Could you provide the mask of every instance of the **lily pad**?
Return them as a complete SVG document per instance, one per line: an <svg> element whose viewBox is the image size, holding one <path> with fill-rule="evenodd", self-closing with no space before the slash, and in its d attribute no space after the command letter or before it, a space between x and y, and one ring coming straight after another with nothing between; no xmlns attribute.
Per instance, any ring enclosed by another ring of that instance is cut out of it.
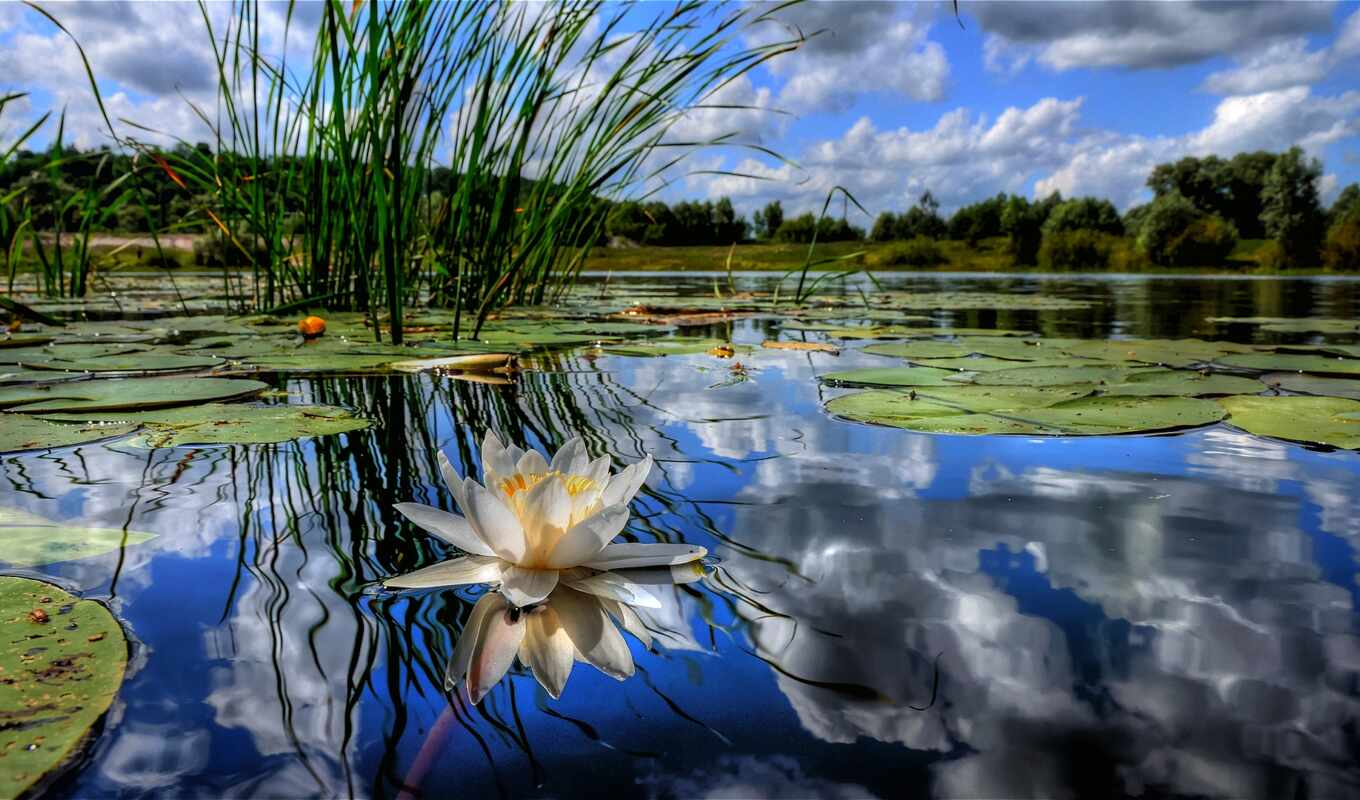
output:
<svg viewBox="0 0 1360 800"><path fill-rule="evenodd" d="M30 567L91 557L142 543L156 537L154 533L108 528L92 528L53 521L18 509L0 507L0 561L12 567Z"/></svg>
<svg viewBox="0 0 1360 800"><path fill-rule="evenodd" d="M1089 366L1075 364L1071 366L1030 366L1018 365L1012 368L981 373L971 379L972 383L984 385L1044 387L1081 384L1110 385L1124 383L1135 373L1132 368L1116 366ZM1159 373L1166 373L1165 369L1155 371Z"/></svg>
<svg viewBox="0 0 1360 800"><path fill-rule="evenodd" d="M1247 394L1262 391L1262 386L1259 381L1245 377L1215 373L1205 374L1194 371L1175 371L1151 370L1146 372L1130 374L1123 383L1100 387L1101 393L1107 396L1169 396L1196 397Z"/></svg>
<svg viewBox="0 0 1360 800"><path fill-rule="evenodd" d="M1073 365L1073 361L1070 357L1062 358L1043 358L1032 361L1022 361L1011 359L1003 359L983 356L979 357L944 358L927 360L921 363L930 367L967 372L987 372L1024 367L1067 367ZM1092 365L1117 367L1118 365L1096 363ZM1082 366L1091 366L1083 362Z"/></svg>
<svg viewBox="0 0 1360 800"><path fill-rule="evenodd" d="M0 348L10 348L19 347L40 346L52 341L54 337L50 335L40 334L12 334L4 336L0 336Z"/></svg>
<svg viewBox="0 0 1360 800"><path fill-rule="evenodd" d="M1261 381L1270 387L1301 394L1360 400L1360 380L1350 379L1318 377L1305 374L1291 373L1273 373L1262 376Z"/></svg>
<svg viewBox="0 0 1360 800"><path fill-rule="evenodd" d="M1252 434L1348 449L1360 449L1360 401L1345 398L1300 396L1233 396L1217 400L1230 414L1229 423Z"/></svg>
<svg viewBox="0 0 1360 800"><path fill-rule="evenodd" d="M214 368L223 365L222 359L213 356L180 354L171 352L146 351L130 353L116 354L92 358L72 359L58 357L22 362L23 366L33 369L75 372L164 372Z"/></svg>
<svg viewBox="0 0 1360 800"><path fill-rule="evenodd" d="M964 393L959 390L977 390L991 387L961 387L922 390L914 400L904 392L874 390L843 396L827 403L828 412L847 418L926 432L975 435L996 434L1045 435L1105 435L1161 431L1209 424L1222 418L1224 410L1212 401L1175 397L1071 397L1075 390L1033 389L994 389L990 395Z"/></svg>
<svg viewBox="0 0 1360 800"><path fill-rule="evenodd" d="M886 344L875 344L864 347L863 352L877 355L909 359L956 358L967 356L974 352L973 348L960 343L939 341L914 341Z"/></svg>
<svg viewBox="0 0 1360 800"><path fill-rule="evenodd" d="M1360 359L1335 358L1323 356L1282 353L1253 353L1232 355L1218 359L1215 363L1223 366L1271 372L1286 371L1314 373L1315 374L1360 375Z"/></svg>
<svg viewBox="0 0 1360 800"><path fill-rule="evenodd" d="M1208 321L1220 324L1252 324L1259 325L1261 330L1282 333L1312 333L1331 334L1360 333L1360 323L1353 319L1325 318L1244 317L1209 317Z"/></svg>
<svg viewBox="0 0 1360 800"><path fill-rule="evenodd" d="M253 380L205 377L186 378L138 378L77 381L0 389L0 407L23 413L80 412L141 410L243 398L257 394L269 388L268 384Z"/></svg>
<svg viewBox="0 0 1360 800"><path fill-rule="evenodd" d="M0 577L0 623L5 633L0 644L0 719L4 723L0 734L0 796L17 797L57 771L76 762L75 756L92 728L109 708L125 674L128 650L123 631L108 609L95 601L80 599L49 583L18 577Z"/></svg>
<svg viewBox="0 0 1360 800"><path fill-rule="evenodd" d="M141 352L150 348L139 344L111 343L89 344L82 343L64 344L57 343L39 347L17 347L0 350L0 364L25 365L48 362L54 360L81 361Z"/></svg>
<svg viewBox="0 0 1360 800"><path fill-rule="evenodd" d="M1227 354L1251 353L1255 349L1247 345L1225 342L1213 342L1196 339L1130 339L1126 340L1093 340L1074 343L1063 347L1064 351L1074 356L1112 361L1127 361L1175 367L1186 367L1210 361Z"/></svg>
<svg viewBox="0 0 1360 800"><path fill-rule="evenodd" d="M193 406L131 413L48 417L60 421L105 422L115 424L137 424L145 427L142 435L133 440L134 445L153 448L217 444L272 444L301 438L351 432L369 427L370 421L340 408L328 406L284 405L205 404Z"/></svg>
<svg viewBox="0 0 1360 800"><path fill-rule="evenodd" d="M873 297L878 304L895 309L956 310L984 309L989 310L1069 310L1090 308L1093 304L1088 301L1033 294L975 292L925 292L915 293L890 291L877 293Z"/></svg>
<svg viewBox="0 0 1360 800"><path fill-rule="evenodd" d="M730 346L727 341L715 338L687 337L674 337L652 341L609 345L602 347L603 352L612 355L643 357L701 354L717 347Z"/></svg>
<svg viewBox="0 0 1360 800"><path fill-rule="evenodd" d="M136 430L137 426L133 424L60 424L18 414L0 414L0 452L45 449L75 445L125 435Z"/></svg>
<svg viewBox="0 0 1360 800"><path fill-rule="evenodd" d="M946 386L951 385L949 378L959 373L928 367L886 367L844 371L829 373L819 376L820 380L835 384L867 386Z"/></svg>

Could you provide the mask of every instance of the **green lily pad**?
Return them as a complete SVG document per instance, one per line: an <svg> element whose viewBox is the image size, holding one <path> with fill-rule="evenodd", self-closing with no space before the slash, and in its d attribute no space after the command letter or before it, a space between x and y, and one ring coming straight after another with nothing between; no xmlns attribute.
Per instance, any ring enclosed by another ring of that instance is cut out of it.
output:
<svg viewBox="0 0 1360 800"><path fill-rule="evenodd" d="M30 567L96 556L122 548L140 544L156 537L154 533L108 528L92 528L53 521L18 509L0 507L0 562L13 567Z"/></svg>
<svg viewBox="0 0 1360 800"><path fill-rule="evenodd" d="M59 424L17 414L0 414L0 452L45 449L75 445L128 434L136 430L138 426L131 424Z"/></svg>
<svg viewBox="0 0 1360 800"><path fill-rule="evenodd" d="M1070 310L1090 308L1093 304L1088 301L1032 294L973 292L921 292L917 293L889 291L873 294L873 300L878 304L896 309L945 310Z"/></svg>
<svg viewBox="0 0 1360 800"><path fill-rule="evenodd" d="M1258 380L1243 377L1216 373L1204 374L1194 371L1175 371L1151 370L1147 372L1131 374L1121 383L1100 387L1101 394L1108 396L1171 396L1194 397L1248 394L1261 391L1263 387Z"/></svg>
<svg viewBox="0 0 1360 800"><path fill-rule="evenodd" d="M863 352L877 355L909 359L960 358L974 353L974 348L955 342L933 341L912 341L869 345L863 348Z"/></svg>
<svg viewBox="0 0 1360 800"><path fill-rule="evenodd" d="M1065 367L1074 365L1072 358L1043 358L1032 361L1023 361L1012 359L1004 359L982 356L984 357L969 357L929 359L922 362L923 366L967 372L987 372L1024 367ZM1099 363L1091 364L1082 364L1082 366L1107 366L1116 367L1120 365Z"/></svg>
<svg viewBox="0 0 1360 800"><path fill-rule="evenodd" d="M1259 325L1261 330L1282 333L1310 333L1333 334L1360 333L1360 323L1353 319L1325 318L1246 317L1209 317L1208 321L1220 324L1252 324Z"/></svg>
<svg viewBox="0 0 1360 800"><path fill-rule="evenodd" d="M833 414L855 420L927 432L974 435L999 434L1040 435L1102 435L1153 432L1205 425L1221 419L1225 411L1212 401L1175 397L1072 397L1078 390L1019 388L968 387L923 389L914 400L904 392L873 390L834 398L826 407ZM991 389L991 394L960 391Z"/></svg>
<svg viewBox="0 0 1360 800"><path fill-rule="evenodd" d="M1360 380L1350 379L1318 377L1306 374L1290 373L1270 373L1260 378L1269 387L1302 394L1360 400Z"/></svg>
<svg viewBox="0 0 1360 800"><path fill-rule="evenodd" d="M146 351L81 359L70 359L55 357L48 359L23 362L23 366L33 369L75 372L163 372L213 368L224 365L222 359L212 356L178 354L174 353Z"/></svg>
<svg viewBox="0 0 1360 800"><path fill-rule="evenodd" d="M0 389L0 407L23 413L81 412L140 410L236 399L257 394L269 388L267 384L253 380L205 377L186 378L138 378L77 381Z"/></svg>
<svg viewBox="0 0 1360 800"><path fill-rule="evenodd" d="M664 339L643 342L607 345L601 348L603 352L612 355L643 357L701 354L718 347L733 347L730 343L722 339L693 337L672 337ZM744 347L734 347L738 350L744 350Z"/></svg>
<svg viewBox="0 0 1360 800"><path fill-rule="evenodd" d="M948 378L959 373L928 367L886 367L834 372L818 376L820 380L835 384L871 386L944 386L951 385Z"/></svg>
<svg viewBox="0 0 1360 800"><path fill-rule="evenodd" d="M1195 339L1170 340L1166 339L1129 339L1125 340L1093 340L1074 343L1064 347L1064 351L1074 356L1112 361L1127 361L1176 367L1187 367L1197 364L1211 361L1223 355L1254 352L1254 347L1226 342L1212 342Z"/></svg>
<svg viewBox="0 0 1360 800"><path fill-rule="evenodd" d="M1271 372L1287 371L1312 373L1317 374L1360 375L1360 359L1335 358L1323 356L1282 353L1253 353L1227 356L1219 359L1214 363L1222 366Z"/></svg>
<svg viewBox="0 0 1360 800"><path fill-rule="evenodd" d="M61 415L47 418L54 420L143 425L145 431L133 441L133 445L152 448L218 444L273 444L301 438L350 432L367 428L372 423L343 409L329 406L281 405L207 404L121 414Z"/></svg>
<svg viewBox="0 0 1360 800"><path fill-rule="evenodd" d="M1042 358L1051 358L1057 355L1039 345L1029 343L1025 340L994 336L970 336L951 341L928 340L878 344L866 346L864 352L878 355L893 356L910 360L965 357L972 354L1018 361L1027 361Z"/></svg>
<svg viewBox="0 0 1360 800"><path fill-rule="evenodd" d="M971 379L972 383L983 385L1006 386L1028 386L1035 387L1083 384L1106 385L1126 383L1130 377L1136 373L1134 369L1121 366L1091 366L1075 364L1071 366L1032 366L1018 365L1012 368L980 373ZM1169 372L1164 370L1156 370L1159 374Z"/></svg>
<svg viewBox="0 0 1360 800"><path fill-rule="evenodd" d="M1252 434L1301 442L1327 445L1347 449L1360 449L1360 401L1345 398L1300 396L1233 396L1217 400L1230 414L1229 423Z"/></svg>
<svg viewBox="0 0 1360 800"><path fill-rule="evenodd" d="M121 343L101 343L97 344L77 343L67 344L55 343L39 347L18 347L0 350L0 364L19 365L28 365L56 360L73 361L84 361L141 352L150 348L145 345Z"/></svg>
<svg viewBox="0 0 1360 800"><path fill-rule="evenodd" d="M126 671L128 648L123 631L108 609L95 601L80 599L49 583L18 577L0 577L0 625L5 630L0 646L0 753L0 797L18 797L61 769L79 762L75 757L91 731L111 705Z"/></svg>
<svg viewBox="0 0 1360 800"><path fill-rule="evenodd" d="M931 335L927 329L890 325L836 325L823 323L801 324L784 323L781 327L787 330L796 331L812 331L822 333L829 337L841 339L897 339Z"/></svg>

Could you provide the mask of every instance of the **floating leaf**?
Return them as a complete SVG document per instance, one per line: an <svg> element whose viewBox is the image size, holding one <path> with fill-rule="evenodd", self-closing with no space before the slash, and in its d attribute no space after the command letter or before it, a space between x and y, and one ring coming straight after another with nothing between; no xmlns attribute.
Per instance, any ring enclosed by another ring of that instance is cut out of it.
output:
<svg viewBox="0 0 1360 800"><path fill-rule="evenodd" d="M1109 396L1180 396L1185 397L1245 394L1262 391L1262 384L1255 379L1215 373L1203 374L1193 371L1173 371L1154 370L1146 372L1130 374L1122 383L1100 387L1100 393Z"/></svg>
<svg viewBox="0 0 1360 800"><path fill-rule="evenodd" d="M1070 366L1029 366L1019 365L1009 369L997 370L980 373L971 379L972 383L983 385L1036 387L1081 384L1108 385L1124 383L1135 373L1133 368L1118 366L1090 366L1074 364ZM1164 369L1157 373L1167 373Z"/></svg>
<svg viewBox="0 0 1360 800"><path fill-rule="evenodd" d="M88 734L111 705L124 676L129 648L120 626L106 607L94 601L80 599L49 583L18 577L0 577L0 674L0 753L0 796L16 798L64 767L77 763L76 755Z"/></svg>
<svg viewBox="0 0 1360 800"><path fill-rule="evenodd" d="M825 352L839 355L840 349L833 345L822 342L764 340L761 347L767 349L819 352Z"/></svg>
<svg viewBox="0 0 1360 800"><path fill-rule="evenodd" d="M189 355L158 351L143 351L133 353L115 354L92 358L72 359L57 357L23 362L23 366L38 370L49 370L75 372L130 372L143 373L209 369L223 365L223 360L215 356Z"/></svg>
<svg viewBox="0 0 1360 800"><path fill-rule="evenodd" d="M960 343L939 341L914 341L888 344L875 344L864 347L863 352L878 355L910 359L957 358L966 356L974 352L973 348Z"/></svg>
<svg viewBox="0 0 1360 800"><path fill-rule="evenodd" d="M136 430L138 426L131 424L59 424L17 414L0 414L0 452L43 449L75 445L128 434Z"/></svg>
<svg viewBox="0 0 1360 800"><path fill-rule="evenodd" d="M870 386L945 386L952 385L948 379L952 376L958 376L956 372L928 367L886 367L834 372L818 376L820 380L836 384Z"/></svg>
<svg viewBox="0 0 1360 800"><path fill-rule="evenodd" d="M917 293L890 291L877 293L872 297L877 304L897 309L960 310L1072 310L1089 308L1093 305L1090 301L1030 294L975 292L921 292Z"/></svg>
<svg viewBox="0 0 1360 800"><path fill-rule="evenodd" d="M1324 356L1283 353L1253 353L1227 356L1219 359L1214 363L1223 366L1271 372L1284 371L1305 372L1319 374L1360 375L1360 359L1333 358Z"/></svg>
<svg viewBox="0 0 1360 800"><path fill-rule="evenodd" d="M706 353L713 348L729 345L725 340L713 338L689 337L673 337L653 341L608 345L601 348L606 354L641 357L650 357L676 355L686 355Z"/></svg>
<svg viewBox="0 0 1360 800"><path fill-rule="evenodd" d="M1353 399L1360 400L1360 380L1320 377L1295 373L1272 373L1262 376L1261 380L1269 387L1302 394Z"/></svg>
<svg viewBox="0 0 1360 800"><path fill-rule="evenodd" d="M827 403L828 412L847 418L926 432L962 434L1101 435L1159 431L1204 425L1221 419L1225 411L1212 401L1175 397L1072 397L1077 390L1017 388L965 387L920 390L915 400L907 393L882 390L867 391L837 398ZM976 392L991 389L990 394Z"/></svg>
<svg viewBox="0 0 1360 800"><path fill-rule="evenodd" d="M0 348L10 348L21 347L40 346L52 341L54 337L50 335L38 334L11 334L0 336Z"/></svg>
<svg viewBox="0 0 1360 800"><path fill-rule="evenodd" d="M1282 333L1307 333L1340 334L1360 332L1360 323L1353 319L1325 318L1244 317L1209 317L1208 321L1220 324L1252 324L1259 325L1261 330Z"/></svg>
<svg viewBox="0 0 1360 800"><path fill-rule="evenodd" d="M1256 396L1221 397L1218 402L1230 413L1229 423L1252 434L1348 449L1360 449L1360 401L1345 398L1300 396Z"/></svg>
<svg viewBox="0 0 1360 800"><path fill-rule="evenodd" d="M17 509L0 507L0 561L12 567L30 567L96 556L125 547L140 544L155 537L154 533L108 528L93 528L57 522Z"/></svg>
<svg viewBox="0 0 1360 800"><path fill-rule="evenodd" d="M51 344L40 347L20 347L0 349L0 364L19 365L48 362L54 360L79 361L139 352L149 349L146 345L132 344L106 343L94 344L75 343L71 344Z"/></svg>
<svg viewBox="0 0 1360 800"><path fill-rule="evenodd" d="M119 423L133 423L144 426L144 433L133 441L135 445L147 447L169 447L216 444L271 444L307 437L344 433L368 428L370 422L343 409L329 406L283 405L206 404L186 407L120 414L68 415L47 417L52 420Z"/></svg>
<svg viewBox="0 0 1360 800"><path fill-rule="evenodd" d="M242 398L257 394L269 388L267 384L253 380L205 377L186 378L138 378L77 381L0 389L0 408L26 413L142 410Z"/></svg>
<svg viewBox="0 0 1360 800"><path fill-rule="evenodd" d="M1042 358L1032 361L1026 361L988 357L931 358L920 362L922 366L968 372L988 372L997 370L1044 366L1055 367L1066 367L1074 364L1071 357L1057 358ZM1081 364L1085 366L1119 366L1114 364L1104 364L1097 362L1093 364Z"/></svg>
<svg viewBox="0 0 1360 800"><path fill-rule="evenodd" d="M1227 354L1250 353L1255 349L1249 346L1226 342L1212 342L1196 339L1129 339L1125 340L1095 340L1076 342L1063 347L1063 351L1075 356L1112 361L1128 361L1177 367L1186 367L1210 361Z"/></svg>
<svg viewBox="0 0 1360 800"><path fill-rule="evenodd" d="M394 362L388 365L392 369L404 372L419 372L431 370L457 370L486 372L509 366L513 357L503 353L483 353Z"/></svg>

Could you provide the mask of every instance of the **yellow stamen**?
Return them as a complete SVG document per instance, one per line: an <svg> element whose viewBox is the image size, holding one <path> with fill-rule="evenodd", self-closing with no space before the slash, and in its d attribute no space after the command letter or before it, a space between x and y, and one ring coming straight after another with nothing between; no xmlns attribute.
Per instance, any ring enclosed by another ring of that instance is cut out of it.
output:
<svg viewBox="0 0 1360 800"><path fill-rule="evenodd" d="M513 498L515 494L528 491L549 477L556 478L562 482L570 497L574 497L594 489L598 486L598 482L584 475L565 475L557 471L544 473L526 474L517 473L502 480L499 487L507 498Z"/></svg>

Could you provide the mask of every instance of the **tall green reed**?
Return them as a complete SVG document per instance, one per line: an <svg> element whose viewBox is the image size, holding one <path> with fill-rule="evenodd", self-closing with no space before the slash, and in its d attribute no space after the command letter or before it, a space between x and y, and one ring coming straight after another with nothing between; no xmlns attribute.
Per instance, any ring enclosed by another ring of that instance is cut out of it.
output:
<svg viewBox="0 0 1360 800"><path fill-rule="evenodd" d="M166 175L184 189L212 197L205 214L252 266L254 306L264 309L310 305L357 309L385 318L393 341L400 342L404 309L424 296L467 317L473 331L501 304L548 301L570 286L602 231L608 197L653 187L695 147L736 143L729 135L691 141L667 140L676 123L695 111L734 109L709 104L716 92L765 61L801 45L802 34L789 34L769 44L749 44L756 27L777 24L772 9L681 1L673 6L607 6L597 0L573 0L551 5L357 1L347 6L331 0L323 6L310 57L301 65L289 63L287 43L295 27L294 4L287 7L281 40L268 40L262 8L251 2L236 3L226 23L214 22L211 6L200 4L217 67L217 108L193 108L215 138L210 152L188 147L158 158ZM435 163L450 165L448 185L433 185Z"/></svg>

